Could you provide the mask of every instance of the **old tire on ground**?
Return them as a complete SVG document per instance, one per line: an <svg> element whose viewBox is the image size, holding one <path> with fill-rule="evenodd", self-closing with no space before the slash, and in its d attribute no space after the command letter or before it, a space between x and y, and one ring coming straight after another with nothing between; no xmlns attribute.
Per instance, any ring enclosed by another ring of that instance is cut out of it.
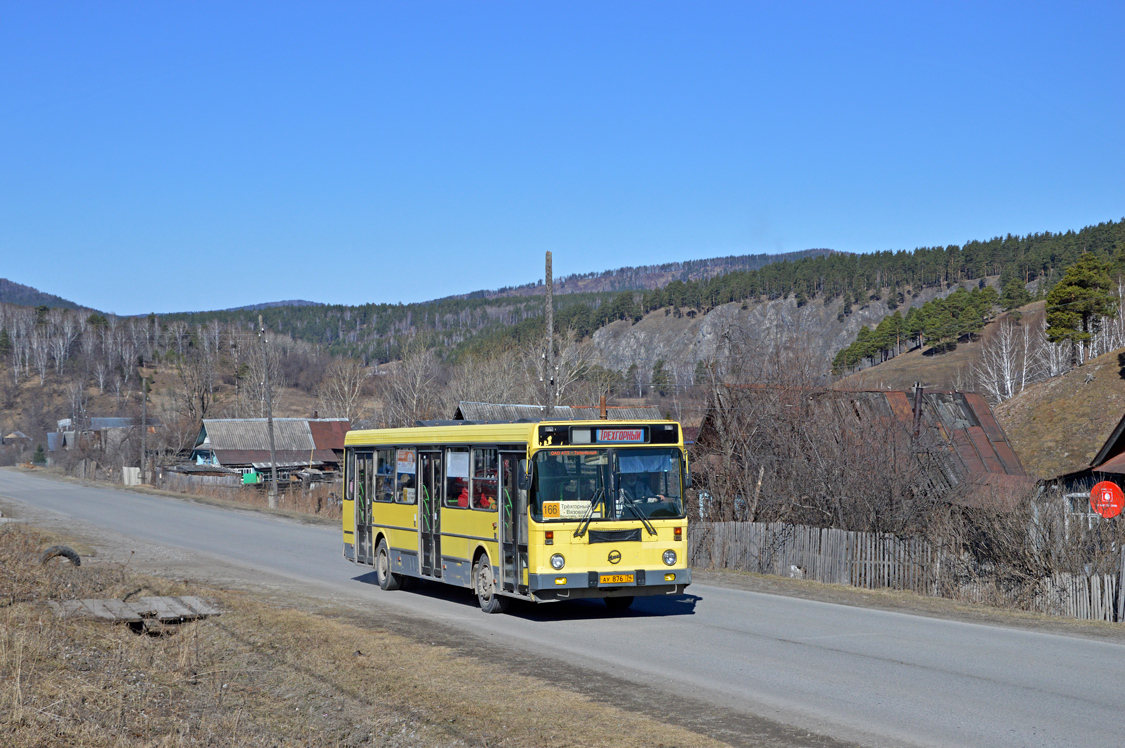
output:
<svg viewBox="0 0 1125 748"><path fill-rule="evenodd" d="M64 545L56 545L48 548L40 554L40 564L47 564L52 558L60 557L66 559L75 566L81 566L81 560L79 554L69 547Z"/></svg>
<svg viewBox="0 0 1125 748"><path fill-rule="evenodd" d="M380 540L377 547L375 561L376 578L380 588L387 591L396 590L401 587L402 579L401 575L392 572L389 551L385 538Z"/></svg>
<svg viewBox="0 0 1125 748"><path fill-rule="evenodd" d="M634 602L634 596L620 596L616 597L606 597L604 600L608 608L616 611L628 609Z"/></svg>
<svg viewBox="0 0 1125 748"><path fill-rule="evenodd" d="M508 607L508 599L497 594L494 576L487 556L482 556L473 569L473 585L482 611L486 613L503 613Z"/></svg>

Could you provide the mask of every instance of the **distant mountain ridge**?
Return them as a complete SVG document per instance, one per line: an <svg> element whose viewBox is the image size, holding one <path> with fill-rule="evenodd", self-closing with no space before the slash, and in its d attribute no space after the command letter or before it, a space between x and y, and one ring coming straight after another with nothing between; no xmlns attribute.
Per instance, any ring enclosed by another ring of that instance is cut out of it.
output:
<svg viewBox="0 0 1125 748"><path fill-rule="evenodd" d="M281 307L295 307L324 306L324 303L305 300L285 300L283 301L267 302L256 304L242 306L220 310L228 312L243 311L253 311Z"/></svg>
<svg viewBox="0 0 1125 748"><path fill-rule="evenodd" d="M661 288L674 281L698 281L734 271L752 271L773 263L791 261L840 253L835 249L817 248L786 253L735 255L653 265L620 267L615 269L567 275L554 279L554 294L595 293L650 290ZM446 297L452 299L496 298L540 295L546 293L543 280L518 286L479 291Z"/></svg>
<svg viewBox="0 0 1125 748"><path fill-rule="evenodd" d="M7 279L0 278L0 303L4 303L22 306L76 309L83 308L78 304L55 295L42 292L35 288L14 282Z"/></svg>

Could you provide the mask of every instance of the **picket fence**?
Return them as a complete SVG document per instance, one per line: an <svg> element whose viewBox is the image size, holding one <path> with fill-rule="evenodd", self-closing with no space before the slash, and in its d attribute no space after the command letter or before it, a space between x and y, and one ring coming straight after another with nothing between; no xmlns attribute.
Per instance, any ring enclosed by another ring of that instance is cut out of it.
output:
<svg viewBox="0 0 1125 748"><path fill-rule="evenodd" d="M1030 586L1010 587L984 573L966 579L963 568L949 553L933 547L923 539L775 523L715 522L689 524L689 558L693 567L727 569L798 578L867 589L890 588L978 603L1001 604L1050 614L1089 620L1115 621L1124 618L1125 598L1119 598L1119 576L1057 573Z"/></svg>

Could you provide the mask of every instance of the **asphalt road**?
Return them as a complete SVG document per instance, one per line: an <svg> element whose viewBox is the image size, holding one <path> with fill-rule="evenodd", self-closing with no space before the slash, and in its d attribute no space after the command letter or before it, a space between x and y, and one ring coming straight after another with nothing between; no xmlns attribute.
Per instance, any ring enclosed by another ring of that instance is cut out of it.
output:
<svg viewBox="0 0 1125 748"><path fill-rule="evenodd" d="M628 614L610 616L599 602L530 607L515 615L487 616L469 604L469 595L401 591L385 593L359 578L363 570L341 559L339 530L140 493L47 480L9 470L0 470L0 496L67 516L140 542L167 549L170 568L180 559L207 557L211 563L318 587L330 594L369 602L375 608L442 622L497 646L535 653L548 673L553 661L575 664L665 692L670 699L684 696L866 745L979 746L1125 746L1125 645L999 626L988 626L700 585L677 598L640 598Z"/></svg>

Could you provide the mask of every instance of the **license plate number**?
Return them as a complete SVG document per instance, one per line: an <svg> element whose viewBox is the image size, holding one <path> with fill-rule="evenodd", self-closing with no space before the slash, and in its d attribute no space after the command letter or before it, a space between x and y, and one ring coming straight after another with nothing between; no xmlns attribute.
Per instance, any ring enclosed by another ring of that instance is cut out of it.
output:
<svg viewBox="0 0 1125 748"><path fill-rule="evenodd" d="M603 575L605 574L599 576L599 584L617 584L634 583L634 574Z"/></svg>

